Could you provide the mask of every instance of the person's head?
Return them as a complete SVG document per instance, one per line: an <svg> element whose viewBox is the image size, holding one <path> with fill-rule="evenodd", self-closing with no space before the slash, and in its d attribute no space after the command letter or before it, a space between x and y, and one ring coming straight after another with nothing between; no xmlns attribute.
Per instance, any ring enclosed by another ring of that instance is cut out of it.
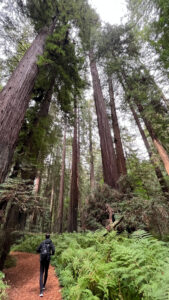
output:
<svg viewBox="0 0 169 300"><path fill-rule="evenodd" d="M46 239L49 239L50 238L50 234L47 233L46 235Z"/></svg>

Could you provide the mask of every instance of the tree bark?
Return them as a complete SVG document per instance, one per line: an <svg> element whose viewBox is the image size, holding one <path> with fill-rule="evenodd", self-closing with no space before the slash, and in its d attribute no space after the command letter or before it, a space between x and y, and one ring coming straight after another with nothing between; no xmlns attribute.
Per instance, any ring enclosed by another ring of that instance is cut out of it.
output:
<svg viewBox="0 0 169 300"><path fill-rule="evenodd" d="M78 104L77 113L77 145L78 153L77 157L78 163L77 161L78 167L78 175L77 179L78 189L78 210L80 222L82 223L83 205L80 190L80 182L81 184L80 178L81 162L81 123L80 112L80 108Z"/></svg>
<svg viewBox="0 0 169 300"><path fill-rule="evenodd" d="M125 158L122 144L121 139L120 130L119 126L118 121L116 110L114 94L113 86L111 77L109 77L108 80L109 89L110 103L111 109L112 121L114 136L116 152L117 161L117 165L119 173L119 175L126 175L127 173L126 162Z"/></svg>
<svg viewBox="0 0 169 300"><path fill-rule="evenodd" d="M33 190L36 197L37 195L38 194L40 190L41 176L40 172L38 170L36 177L34 181L34 185Z"/></svg>
<svg viewBox="0 0 169 300"><path fill-rule="evenodd" d="M139 118L130 100L128 100L129 105L133 115L135 121L137 125L141 135L146 148L151 162L154 167L155 172L157 177L159 181L159 183L161 187L161 189L164 193L169 192L169 189L166 182L160 169L156 164L156 163L153 158L152 155L151 147L150 146L144 131L142 128Z"/></svg>
<svg viewBox="0 0 169 300"><path fill-rule="evenodd" d="M62 159L62 163L61 172L60 181L59 198L58 202L57 217L56 230L58 233L62 233L63 229L63 217L64 199L64 184L65 166L66 148L66 125L65 123L64 132L63 144Z"/></svg>
<svg viewBox="0 0 169 300"><path fill-rule="evenodd" d="M79 195L78 186L78 152L77 133L77 104L75 99L74 117L75 115L74 124L74 133L72 149L72 171L71 182L70 201L69 211L68 230L70 232L77 231L77 226L78 206L78 193Z"/></svg>
<svg viewBox="0 0 169 300"><path fill-rule="evenodd" d="M94 162L93 149L92 134L92 118L90 108L89 109L89 145L90 161L90 184L91 190L93 190L95 186L95 182L94 169Z"/></svg>
<svg viewBox="0 0 169 300"><path fill-rule="evenodd" d="M40 32L22 59L13 73L6 86L0 94L0 156L0 184L4 181L8 171L11 162L18 137L20 129L22 125L27 107L30 99L31 94L38 72L38 67L36 63L38 55L42 55L45 42L48 34L52 32L53 28L53 24L49 29L45 28Z"/></svg>
<svg viewBox="0 0 169 300"><path fill-rule="evenodd" d="M52 182L51 192L50 199L50 213L52 217L53 204L54 202L54 182Z"/></svg>
<svg viewBox="0 0 169 300"><path fill-rule="evenodd" d="M113 146L110 128L106 111L106 109L103 96L99 77L98 72L94 58L94 55L92 49L89 54L90 64L91 73L93 82L94 96L96 111L99 131L101 148L102 161L103 169L104 182L113 188L117 188L117 182L119 178L117 167L116 157L115 152Z"/></svg>
<svg viewBox="0 0 169 300"><path fill-rule="evenodd" d="M166 151L158 139L154 137L153 142L160 156L162 161L163 161L164 165L165 168L168 175L169 175L169 157Z"/></svg>

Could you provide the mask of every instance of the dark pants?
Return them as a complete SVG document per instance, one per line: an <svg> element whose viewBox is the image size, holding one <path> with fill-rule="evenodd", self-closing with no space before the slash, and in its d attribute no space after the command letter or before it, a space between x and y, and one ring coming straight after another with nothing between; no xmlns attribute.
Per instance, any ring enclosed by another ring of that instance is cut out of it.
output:
<svg viewBox="0 0 169 300"><path fill-rule="evenodd" d="M40 261L40 293L42 292L43 286L44 288L47 280L48 274L49 265L49 261L45 260L44 261Z"/></svg>

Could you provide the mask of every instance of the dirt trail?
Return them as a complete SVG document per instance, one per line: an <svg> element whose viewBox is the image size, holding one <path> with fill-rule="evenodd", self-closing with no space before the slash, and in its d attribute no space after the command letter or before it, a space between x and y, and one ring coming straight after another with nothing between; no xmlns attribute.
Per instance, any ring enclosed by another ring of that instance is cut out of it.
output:
<svg viewBox="0 0 169 300"><path fill-rule="evenodd" d="M8 293L9 300L36 300L40 299L53 300L62 300L61 293L61 289L57 277L55 276L54 269L52 266L49 267L48 278L46 286L46 291L45 289L43 298L39 297L39 268L40 270L39 261L39 255L19 252L15 252L11 254L17 259L17 263L16 267L9 268L4 270L6 280L10 286Z"/></svg>

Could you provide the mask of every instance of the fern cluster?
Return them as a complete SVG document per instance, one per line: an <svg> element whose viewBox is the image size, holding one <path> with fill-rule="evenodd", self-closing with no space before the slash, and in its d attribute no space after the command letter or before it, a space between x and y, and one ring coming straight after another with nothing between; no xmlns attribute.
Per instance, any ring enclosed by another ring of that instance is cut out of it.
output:
<svg viewBox="0 0 169 300"><path fill-rule="evenodd" d="M103 230L101 231L91 232L76 234L78 233L58 235L53 235L52 238L56 248L56 252L52 259L52 264L54 265L62 287L63 299L69 300L97 300L101 299L118 300L116 299L131 300L143 299L150 300L156 300L169 299L169 251L168 244L157 240L143 231L138 231L129 238L124 235L118 235L114 232L108 233ZM35 250L38 243L42 240L42 236L34 236L27 239L15 249L18 250L28 251Z"/></svg>
<svg viewBox="0 0 169 300"><path fill-rule="evenodd" d="M126 237L116 237L114 232L105 236L101 233L89 233L80 237L75 234L69 237L70 241L67 248L63 251L59 244L60 253L58 252L53 261L59 271L60 280L64 287L63 294L66 299L108 299L112 300L119 299L166 299L169 286L168 268L169 264L169 249L162 243L151 237L139 239L137 237L130 239Z"/></svg>

